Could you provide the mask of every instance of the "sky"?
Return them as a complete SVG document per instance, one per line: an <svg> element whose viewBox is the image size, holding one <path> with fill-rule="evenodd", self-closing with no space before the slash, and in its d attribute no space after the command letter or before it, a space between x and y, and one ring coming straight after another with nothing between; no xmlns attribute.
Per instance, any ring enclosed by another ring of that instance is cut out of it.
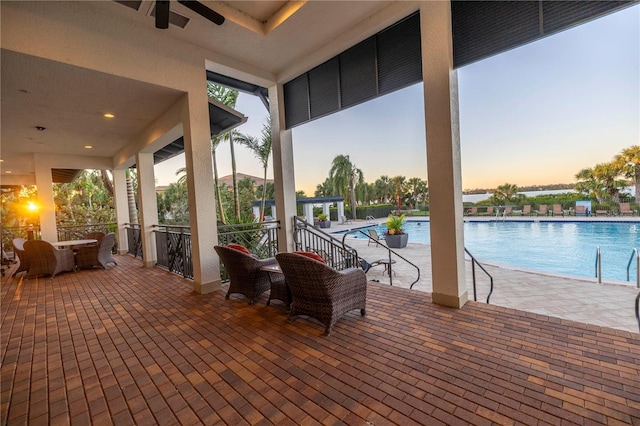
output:
<svg viewBox="0 0 640 426"><path fill-rule="evenodd" d="M520 186L575 182L575 174L582 169L610 160L624 148L640 144L640 4L543 39L458 69L462 171L463 189L494 188L506 182ZM327 179L333 157L346 154L364 174L365 181L373 182L382 175L427 178L423 96L422 83L294 128L293 135L296 188L312 197L317 185ZM257 97L240 93L236 109L249 117L248 122L238 128L240 132L258 137L268 112ZM261 177L263 172L259 161L243 147L236 147L237 171ZM167 185L175 180L175 169L184 166L184 156L156 165L157 185ZM231 174L229 147L226 143L217 150L219 176ZM274 177L271 164L267 176Z"/></svg>

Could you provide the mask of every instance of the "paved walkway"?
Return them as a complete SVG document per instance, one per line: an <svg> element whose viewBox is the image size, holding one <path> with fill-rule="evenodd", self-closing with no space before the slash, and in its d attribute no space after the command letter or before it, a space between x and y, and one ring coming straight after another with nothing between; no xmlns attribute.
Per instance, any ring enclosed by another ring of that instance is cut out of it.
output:
<svg viewBox="0 0 640 426"><path fill-rule="evenodd" d="M494 278L494 290L490 300L491 304L590 324L606 326L623 330L638 332L639 327L635 317L635 298L640 290L631 285L625 285L609 283L599 284L594 280L547 275L482 264ZM420 267L420 280L413 286L414 290L432 293L430 245L410 244L405 248L396 251ZM395 272L392 285L407 288L417 278L416 269L399 259L391 268ZM365 239L350 239L348 243L356 249L359 255L370 262L389 256L387 250L372 244L369 247ZM482 271L477 270L478 301L485 301L489 290L489 280ZM378 280L382 283L390 283L389 277L383 273L383 266L372 268L367 274L370 280ZM342 225L332 222L331 232L368 225L367 221L355 221L351 224ZM467 285L470 299L473 299L473 288L471 274L471 263L467 261ZM521 218L515 217L508 220L575 220L575 218L543 218L529 217ZM638 221L638 218L621 218L592 217L587 219L600 221L613 220ZM491 220L487 218L474 218L471 220ZM386 219L378 219L376 223L383 223Z"/></svg>
<svg viewBox="0 0 640 426"><path fill-rule="evenodd" d="M640 425L640 334L562 320L472 301L459 310L434 305L428 293L373 283L367 287L367 314L363 318L358 310L346 314L335 326L331 336L323 336L324 326L304 316L289 323L284 305L276 303L266 307L267 292L252 306L239 294L226 301L224 289L205 295L194 294L190 282L159 268L143 268L139 259L118 255L118 266L60 274L53 279L1 279L1 375L0 424L5 425L225 425L487 425Z"/></svg>

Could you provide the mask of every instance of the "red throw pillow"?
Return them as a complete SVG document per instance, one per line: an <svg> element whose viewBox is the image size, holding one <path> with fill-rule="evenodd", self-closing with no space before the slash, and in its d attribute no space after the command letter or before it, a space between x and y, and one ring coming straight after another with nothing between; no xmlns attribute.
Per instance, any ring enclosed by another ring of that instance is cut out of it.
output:
<svg viewBox="0 0 640 426"><path fill-rule="evenodd" d="M315 253L311 252L300 251L296 251L293 253L305 256L320 262L324 264L326 264L325 260L322 257Z"/></svg>
<svg viewBox="0 0 640 426"><path fill-rule="evenodd" d="M245 247L239 244L235 244L231 243L233 244L228 244L227 247L235 250L240 251L248 255L251 255L251 252Z"/></svg>

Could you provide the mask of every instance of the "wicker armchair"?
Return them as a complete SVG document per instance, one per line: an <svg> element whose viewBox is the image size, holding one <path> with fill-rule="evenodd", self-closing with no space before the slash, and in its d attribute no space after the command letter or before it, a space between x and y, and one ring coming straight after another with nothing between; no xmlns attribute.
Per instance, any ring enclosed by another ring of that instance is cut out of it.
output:
<svg viewBox="0 0 640 426"><path fill-rule="evenodd" d="M75 246L75 245L70 248L75 252L81 247L85 247L89 245L93 245L98 246L100 245L101 241L105 236L106 234L103 232L98 231L94 232L90 232L86 233L83 235L83 239L95 239L97 243L80 245Z"/></svg>
<svg viewBox="0 0 640 426"><path fill-rule="evenodd" d="M293 253L278 253L276 258L285 276L285 280L292 294L292 303L289 318L299 315L305 315L316 319L325 325L325 334L329 335L334 324L346 313L354 309L360 309L362 315L366 315L366 303L367 281L365 273L360 268L350 268L338 271L322 263L304 256Z"/></svg>
<svg viewBox="0 0 640 426"><path fill-rule="evenodd" d="M24 244L26 240L22 238L14 238L12 242L14 253L18 258L19 264L17 268L14 273L14 275L25 272L29 271L29 262L24 248Z"/></svg>
<svg viewBox="0 0 640 426"><path fill-rule="evenodd" d="M227 300L231 294L238 293L242 294L249 299L249 305L253 304L258 296L264 292L270 289L271 285L268 272L260 270L264 266L277 264L275 258L270 258L261 260L251 255L246 254L238 250L223 246L215 246L214 248L218 254L230 278L230 282L229 289L225 297Z"/></svg>
<svg viewBox="0 0 640 426"><path fill-rule="evenodd" d="M117 263L112 256L112 250L115 243L115 233L109 233L100 239L98 243L78 247L76 254L76 263L78 268L92 268L97 266L106 269L106 265L110 263L117 265Z"/></svg>
<svg viewBox="0 0 640 426"><path fill-rule="evenodd" d="M48 242L40 240L32 240L24 242L24 246L29 264L29 268L27 273L27 277L31 277L43 275L51 275L52 279L57 274L64 271L75 271L75 261L73 252L70 248L61 249L57 249Z"/></svg>

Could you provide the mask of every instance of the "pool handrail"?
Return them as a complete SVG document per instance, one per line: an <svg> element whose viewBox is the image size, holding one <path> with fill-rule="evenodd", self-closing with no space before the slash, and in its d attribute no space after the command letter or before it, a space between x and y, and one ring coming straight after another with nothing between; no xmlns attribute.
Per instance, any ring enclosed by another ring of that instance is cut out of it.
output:
<svg viewBox="0 0 640 426"><path fill-rule="evenodd" d="M636 318L638 322L639 329L640 331L640 293L637 294L635 301L635 312Z"/></svg>
<svg viewBox="0 0 640 426"><path fill-rule="evenodd" d="M632 262L635 257L636 261L636 284L637 288L640 288L640 257L639 253L638 248L634 248L632 252L631 256L628 262L627 269L627 281L630 281L630 269Z"/></svg>
<svg viewBox="0 0 640 426"><path fill-rule="evenodd" d="M595 277L598 278L598 283L601 284L602 282L602 263L600 246L597 246L595 262Z"/></svg>
<svg viewBox="0 0 640 426"><path fill-rule="evenodd" d="M475 268L476 263L482 270L488 276L490 280L490 290L486 302L488 304L493 291L494 285L493 277L480 263L469 251L465 246L464 251L470 256L471 260L472 268L472 277L474 296L474 301L477 301L476 279Z"/></svg>

